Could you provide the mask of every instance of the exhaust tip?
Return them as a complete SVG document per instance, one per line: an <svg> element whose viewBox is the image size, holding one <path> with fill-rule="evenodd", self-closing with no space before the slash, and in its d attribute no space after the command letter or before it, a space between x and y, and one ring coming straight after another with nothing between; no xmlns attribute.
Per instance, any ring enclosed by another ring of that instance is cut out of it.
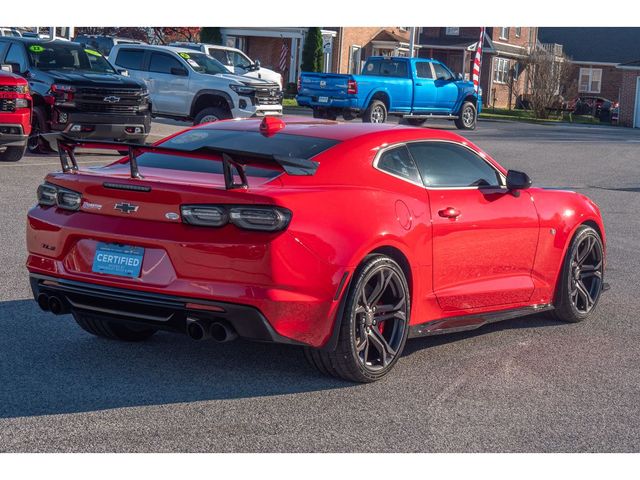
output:
<svg viewBox="0 0 640 480"><path fill-rule="evenodd" d="M191 339L196 340L202 340L209 337L209 334L204 324L199 320L187 318L187 334Z"/></svg>
<svg viewBox="0 0 640 480"><path fill-rule="evenodd" d="M37 303L41 310L45 311L49 311L49 296L44 293L40 293L37 297Z"/></svg>
<svg viewBox="0 0 640 480"><path fill-rule="evenodd" d="M233 328L224 323L218 322L213 322L210 327L210 333L212 338L216 341L221 343L231 341L237 338L237 334Z"/></svg>
<svg viewBox="0 0 640 480"><path fill-rule="evenodd" d="M62 302L58 297L52 296L50 296L48 302L48 308L53 314L58 315L62 314L64 309L63 306Z"/></svg>

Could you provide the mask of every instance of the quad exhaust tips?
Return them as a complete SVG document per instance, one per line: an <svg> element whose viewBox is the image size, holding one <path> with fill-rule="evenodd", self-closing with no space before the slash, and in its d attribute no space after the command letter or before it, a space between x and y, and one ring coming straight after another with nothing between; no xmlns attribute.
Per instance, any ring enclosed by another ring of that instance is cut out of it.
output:
<svg viewBox="0 0 640 480"><path fill-rule="evenodd" d="M40 308L44 311L49 311L56 315L60 315L64 314L69 313L69 309L65 301L57 296L53 295L48 295L44 293L40 293L37 297L37 303Z"/></svg>
<svg viewBox="0 0 640 480"><path fill-rule="evenodd" d="M194 340L203 340L212 338L215 341L221 343L231 341L237 338L238 336L234 329L225 322L201 320L202 319L187 318L187 335Z"/></svg>

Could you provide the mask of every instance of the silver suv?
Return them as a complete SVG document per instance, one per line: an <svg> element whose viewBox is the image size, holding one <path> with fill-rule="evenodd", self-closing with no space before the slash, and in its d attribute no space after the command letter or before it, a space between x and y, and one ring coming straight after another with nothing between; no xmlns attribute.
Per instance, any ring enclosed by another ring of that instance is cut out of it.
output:
<svg viewBox="0 0 640 480"><path fill-rule="evenodd" d="M204 53L185 48L149 45L115 45L109 55L109 61L121 68L128 70L130 77L144 81L148 87L153 115L192 121L196 124L205 123L223 119L282 114L282 91L276 83L264 80L232 74L218 61Z"/></svg>

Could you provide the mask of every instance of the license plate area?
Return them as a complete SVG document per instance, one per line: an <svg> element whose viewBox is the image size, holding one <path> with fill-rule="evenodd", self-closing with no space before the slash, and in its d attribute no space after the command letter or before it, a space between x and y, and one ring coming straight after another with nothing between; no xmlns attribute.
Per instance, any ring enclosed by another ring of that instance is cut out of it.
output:
<svg viewBox="0 0 640 480"><path fill-rule="evenodd" d="M319 96L318 98L318 102L321 103L328 103L329 101L329 97L325 96Z"/></svg>
<svg viewBox="0 0 640 480"><path fill-rule="evenodd" d="M144 248L140 247L108 243L99 242L96 247L92 268L92 272L133 278L139 277L142 265L144 254Z"/></svg>

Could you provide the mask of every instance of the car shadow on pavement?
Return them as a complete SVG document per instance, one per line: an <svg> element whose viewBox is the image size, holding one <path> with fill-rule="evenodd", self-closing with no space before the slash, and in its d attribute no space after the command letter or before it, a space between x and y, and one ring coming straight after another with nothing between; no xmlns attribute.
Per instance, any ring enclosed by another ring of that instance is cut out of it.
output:
<svg viewBox="0 0 640 480"><path fill-rule="evenodd" d="M58 316L41 311L32 299L0 302L0 418L72 413L115 408L210 400L266 396L349 387L354 384L321 376L306 363L300 348L283 345L264 344L241 341L219 344L212 341L194 341L184 335L160 332L146 342L138 343L119 342L94 337L81 330L70 315Z"/></svg>

